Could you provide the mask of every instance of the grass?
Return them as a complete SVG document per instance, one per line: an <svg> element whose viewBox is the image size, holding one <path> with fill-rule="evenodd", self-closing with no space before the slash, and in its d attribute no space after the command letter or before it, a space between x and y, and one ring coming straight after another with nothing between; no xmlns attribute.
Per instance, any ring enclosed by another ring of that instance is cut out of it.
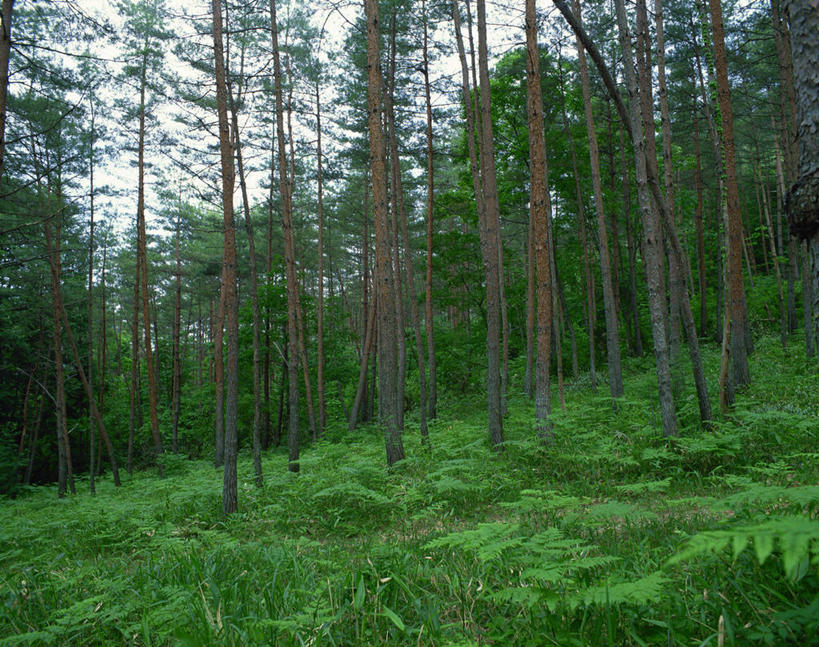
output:
<svg viewBox="0 0 819 647"><path fill-rule="evenodd" d="M408 459L387 470L379 430L367 427L351 435L332 429L327 440L304 450L299 476L287 473L284 453L264 456L265 487L255 489L249 456L240 459L240 513L224 519L221 513L221 473L202 461L168 460L165 480L145 471L126 479L121 489L101 478L96 497L84 494L58 501L54 488L42 486L0 506L0 645L658 645L819 645L819 451L819 371L796 355L785 356L775 340L762 339L752 360L753 387L741 394L734 410L708 433L696 427L696 402L688 389L678 398L682 437L668 441L660 436L652 366L639 359L627 370L626 397L613 412L601 386L596 394L580 387L567 389L567 411L554 413L554 443L543 447L534 432L532 404L511 392L504 452L490 451L480 398L448 401L430 428L431 448L424 448L410 425L404 440ZM705 350L710 382L715 384L716 350Z"/></svg>

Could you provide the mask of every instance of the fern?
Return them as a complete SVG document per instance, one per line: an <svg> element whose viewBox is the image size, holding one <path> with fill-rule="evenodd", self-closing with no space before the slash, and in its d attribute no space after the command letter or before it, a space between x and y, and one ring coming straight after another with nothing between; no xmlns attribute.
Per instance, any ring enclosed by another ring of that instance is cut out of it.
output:
<svg viewBox="0 0 819 647"><path fill-rule="evenodd" d="M757 560L762 565L778 546L785 574L796 581L806 574L810 561L819 569L819 521L802 516L789 516L780 518L770 519L758 524L717 531L702 532L692 537L677 555L668 560L668 564L672 565L687 561L704 554L722 552L730 547L735 560L752 542Z"/></svg>
<svg viewBox="0 0 819 647"><path fill-rule="evenodd" d="M591 587L572 597L569 601L570 605L583 603L587 605L594 604L603 605L608 604L612 605L627 604L638 606L652 605L663 598L671 582L670 578L660 571L656 571L646 576L632 581L615 581Z"/></svg>
<svg viewBox="0 0 819 647"><path fill-rule="evenodd" d="M665 492L671 486L671 478L669 477L662 480L656 481L641 482L630 484L615 486L616 490L634 495L649 494L653 494Z"/></svg>

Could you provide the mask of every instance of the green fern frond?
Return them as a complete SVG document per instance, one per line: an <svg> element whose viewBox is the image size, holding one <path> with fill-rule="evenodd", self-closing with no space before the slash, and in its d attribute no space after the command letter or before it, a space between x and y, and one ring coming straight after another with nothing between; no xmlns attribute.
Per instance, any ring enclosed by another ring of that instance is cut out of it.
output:
<svg viewBox="0 0 819 647"><path fill-rule="evenodd" d="M723 530L700 533L690 538L680 552L668 561L668 565L674 565L708 553L718 553L731 547L734 559L743 552L749 544L753 543L756 557L760 564L764 563L777 547L781 555L785 573L794 580L800 579L805 573L810 562L819 568L819 520L813 519L803 516L789 516L780 518L770 519L758 524Z"/></svg>

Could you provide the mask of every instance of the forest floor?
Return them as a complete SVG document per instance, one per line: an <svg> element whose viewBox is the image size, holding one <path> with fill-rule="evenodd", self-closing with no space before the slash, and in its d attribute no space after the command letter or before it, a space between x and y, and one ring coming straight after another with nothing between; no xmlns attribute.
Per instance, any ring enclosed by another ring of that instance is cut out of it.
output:
<svg viewBox="0 0 819 647"><path fill-rule="evenodd" d="M264 487L255 488L249 454L240 456L240 512L225 519L221 512L221 472L206 462L167 457L165 479L148 470L126 477L120 489L102 477L92 498L80 479L77 494L58 501L54 487L34 487L16 500L0 501L0 646L23 645L789 645L819 645L819 370L793 339L786 355L773 337L760 339L751 360L752 386L740 394L733 410L706 431L699 428L690 372L677 400L682 436L662 439L652 358L626 360L626 396L613 411L603 383L593 393L584 380L566 386L566 412L561 412L555 388L554 441L546 447L536 440L531 402L510 396L504 452L490 450L482 398L448 398L430 427L430 446L422 447L413 412L409 412L404 442L408 458L387 470L382 436L374 426L347 435L340 420L323 441L303 450L300 475L288 474L285 452L268 452L263 459ZM704 348L709 384L716 385L717 348Z"/></svg>

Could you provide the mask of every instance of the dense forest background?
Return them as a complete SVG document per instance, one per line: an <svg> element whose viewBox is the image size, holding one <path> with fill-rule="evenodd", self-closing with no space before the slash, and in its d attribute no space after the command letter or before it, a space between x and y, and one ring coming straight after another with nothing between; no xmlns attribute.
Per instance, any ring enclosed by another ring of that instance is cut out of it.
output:
<svg viewBox="0 0 819 647"><path fill-rule="evenodd" d="M819 13L809 0L750 2L704 0L503 2L379 0L356 2L2 0L0 74L0 646L77 644L814 645L819 627L819 361Z"/></svg>
<svg viewBox="0 0 819 647"><path fill-rule="evenodd" d="M655 352L663 434L678 433L674 399L686 381L682 345L688 340L702 421L713 418L695 346L726 340L718 396L723 409L750 379L746 356L759 334L778 330L782 345L801 343L815 357L808 244L789 228L784 206L799 169L789 23L779 4L726 4L717 23L712 8L687 2L630 7L619 29L613 4L583 7L585 36L598 53L593 64L558 11L536 16L528 51L521 8L493 5L489 33L474 7L396 2L380 7L379 38L368 46L361 7L284 5L273 23L265 3L224 3L222 95L217 92L212 15L206 6L120 2L107 13L79 2L7 2L8 85L2 189L2 482L6 494L22 485L58 481L63 492L77 475L155 464L164 450L224 462L224 406L229 406L227 435L257 453L288 441L294 470L300 443L379 417L387 427L389 463L400 457L400 429L435 417L438 398L488 388L491 443L500 444L511 371L525 370L522 387L530 395L548 393L550 373L563 378L622 396L621 358ZM530 163L533 106L541 103L545 155L536 173ZM540 92L532 105L526 95L533 51L538 51ZM549 399L538 395L538 432L548 437ZM220 135L226 136L231 178L222 186ZM373 156L368 88L383 151ZM235 263L226 263L226 222L236 243ZM623 42L637 55L637 67L623 67ZM377 94L367 71L381 57ZM220 201L227 192L235 209L227 220ZM637 116L623 112L622 99L630 99ZM238 296L226 304L228 286L238 286ZM221 96L227 122L216 119ZM617 95L604 84L603 65Z"/></svg>

